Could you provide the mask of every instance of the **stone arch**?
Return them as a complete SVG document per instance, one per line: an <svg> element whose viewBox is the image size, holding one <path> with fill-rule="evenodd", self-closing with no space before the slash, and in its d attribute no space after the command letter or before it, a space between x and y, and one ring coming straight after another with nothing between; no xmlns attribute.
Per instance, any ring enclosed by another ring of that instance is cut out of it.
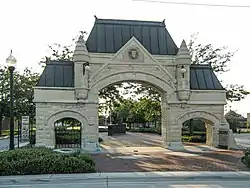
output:
<svg viewBox="0 0 250 188"><path fill-rule="evenodd" d="M76 111L72 110L60 110L62 111L57 111L57 112L52 114L47 120L47 123L49 126L50 131L52 135L51 135L53 142L52 140L52 145L55 146L55 138L54 123L58 120L62 119L63 118L72 118L78 120L81 124L81 134L84 135L85 131L85 126L88 125L88 121L86 117L80 113Z"/></svg>
<svg viewBox="0 0 250 188"><path fill-rule="evenodd" d="M214 125L219 124L220 124L220 119L218 117L211 113L206 111L189 111L182 115L177 118L177 124L181 124L188 120L195 118L199 118L204 120L207 121L208 121Z"/></svg>
<svg viewBox="0 0 250 188"><path fill-rule="evenodd" d="M129 81L137 81L147 83L151 85L161 92L165 92L170 93L174 92L176 89L173 82L171 81L166 79L166 80L153 74L148 72L135 70L135 71L129 70L131 71L126 71L114 72L103 77L102 77L90 85L90 89L95 91L96 92L97 92L103 88L107 87L107 86L118 82Z"/></svg>
<svg viewBox="0 0 250 188"><path fill-rule="evenodd" d="M182 125L184 122L194 118L198 118L203 120L205 122L206 130L206 144L210 146L217 146L218 138L217 130L219 129L220 124L220 120L218 117L211 113L206 111L189 111L177 118L177 123L178 125Z"/></svg>

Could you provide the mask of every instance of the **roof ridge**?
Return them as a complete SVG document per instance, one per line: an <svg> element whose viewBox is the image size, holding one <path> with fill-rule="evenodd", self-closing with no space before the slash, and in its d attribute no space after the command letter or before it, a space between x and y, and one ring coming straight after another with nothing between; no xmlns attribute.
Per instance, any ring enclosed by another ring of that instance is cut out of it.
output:
<svg viewBox="0 0 250 188"><path fill-rule="evenodd" d="M212 66L209 64L191 64L191 67L194 68L207 68L212 69Z"/></svg>
<svg viewBox="0 0 250 188"><path fill-rule="evenodd" d="M157 21L141 20L134 20L118 19L101 19L96 17L95 20L95 24L108 24L125 25L144 25L151 26L166 27L165 23L165 19L162 21Z"/></svg>

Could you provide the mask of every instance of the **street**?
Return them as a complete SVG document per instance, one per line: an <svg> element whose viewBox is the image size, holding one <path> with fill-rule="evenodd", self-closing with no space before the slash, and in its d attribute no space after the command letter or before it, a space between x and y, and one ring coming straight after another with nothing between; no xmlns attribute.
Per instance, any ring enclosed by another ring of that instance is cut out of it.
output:
<svg viewBox="0 0 250 188"><path fill-rule="evenodd" d="M0 142L0 150L7 150L9 147L9 142L10 142L9 138L5 138L7 139L1 139ZM17 140L19 139L15 138L15 145L17 145Z"/></svg>
<svg viewBox="0 0 250 188"><path fill-rule="evenodd" d="M242 134L235 133L234 136L236 140L236 142L240 147L244 148L248 148L249 147L250 149L250 133L240 133Z"/></svg>
<svg viewBox="0 0 250 188"><path fill-rule="evenodd" d="M11 183L1 183L0 188L18 187L19 188L46 188L44 187L51 188L77 188L81 187L96 188L118 188L116 187L123 188L131 187L144 188L159 188L157 187L181 188L185 187L186 188L196 187L203 188L233 188L237 187L246 188L250 187L250 179L247 180L234 178L231 180L226 179L224 180L219 178L213 177L215 178L194 179L190 178L190 181L187 177L187 180L183 179L178 179L172 178L168 179L164 178L145 178L147 177L136 179L138 178L129 178L123 177L125 178L113 179L73 179L69 180L65 179L56 180L52 181L48 180L39 180L31 182L18 183L14 181Z"/></svg>

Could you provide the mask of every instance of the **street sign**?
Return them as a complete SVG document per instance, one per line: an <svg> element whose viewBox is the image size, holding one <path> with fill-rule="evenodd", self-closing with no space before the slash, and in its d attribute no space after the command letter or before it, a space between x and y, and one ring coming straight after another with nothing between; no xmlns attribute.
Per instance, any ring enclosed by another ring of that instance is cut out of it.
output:
<svg viewBox="0 0 250 188"><path fill-rule="evenodd" d="M30 140L29 139L29 116L22 116L22 128L21 126L22 130L21 132L22 138L21 136L23 142L24 141Z"/></svg>

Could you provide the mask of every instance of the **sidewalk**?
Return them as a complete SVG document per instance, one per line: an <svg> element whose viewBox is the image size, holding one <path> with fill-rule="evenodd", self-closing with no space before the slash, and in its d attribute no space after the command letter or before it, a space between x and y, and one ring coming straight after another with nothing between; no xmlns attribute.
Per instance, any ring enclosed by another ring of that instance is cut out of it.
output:
<svg viewBox="0 0 250 188"><path fill-rule="evenodd" d="M198 172L185 172L143 172L121 173L107 173L73 174L56 174L34 175L12 176L0 176L0 183L12 181L18 182L37 181L52 181L65 180L70 181L70 180L74 181L79 180L91 180L114 179L140 179L151 178L153 179L158 178L162 178L170 180L177 180L200 179L198 180L205 179L213 179L215 178L225 180L250 180L250 172L238 171L240 172L206 172L202 171Z"/></svg>

